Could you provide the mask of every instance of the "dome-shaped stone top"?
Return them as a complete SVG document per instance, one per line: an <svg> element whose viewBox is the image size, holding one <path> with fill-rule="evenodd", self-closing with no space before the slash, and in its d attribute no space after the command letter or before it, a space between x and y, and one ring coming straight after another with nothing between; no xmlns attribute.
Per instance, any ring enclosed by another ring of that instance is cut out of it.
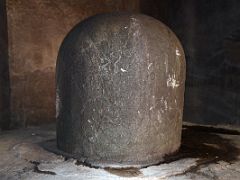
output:
<svg viewBox="0 0 240 180"><path fill-rule="evenodd" d="M57 140L58 148L81 160L96 166L145 166L151 164L158 163L164 155L175 152L180 147L183 104L185 73L185 64L184 53L178 40L172 31L161 22L145 15L124 13L113 13L93 16L76 25L65 38L60 49L57 64Z"/></svg>

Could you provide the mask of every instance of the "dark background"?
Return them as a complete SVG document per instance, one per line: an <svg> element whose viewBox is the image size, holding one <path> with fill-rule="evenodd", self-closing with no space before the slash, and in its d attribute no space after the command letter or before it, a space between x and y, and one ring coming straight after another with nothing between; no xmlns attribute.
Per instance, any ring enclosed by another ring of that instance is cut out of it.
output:
<svg viewBox="0 0 240 180"><path fill-rule="evenodd" d="M9 77L8 58L8 51L7 32L7 19L6 14L5 1L1 0L0 1L0 128L7 129L9 128L10 120L9 122L10 116L9 117L10 113L9 107L10 109L9 102L10 102L9 95Z"/></svg>
<svg viewBox="0 0 240 180"><path fill-rule="evenodd" d="M185 51L187 66L187 71L184 114L184 120L186 121L204 124L223 124L240 125L240 36L240 1L236 0L178 0L160 1L154 0L146 1L142 0L142 12L161 20L171 28L177 35L181 41Z"/></svg>

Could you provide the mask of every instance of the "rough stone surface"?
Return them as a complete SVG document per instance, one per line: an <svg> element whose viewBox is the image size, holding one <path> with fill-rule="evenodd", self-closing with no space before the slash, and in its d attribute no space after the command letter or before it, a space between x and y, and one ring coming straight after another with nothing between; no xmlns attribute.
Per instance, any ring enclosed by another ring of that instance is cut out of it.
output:
<svg viewBox="0 0 240 180"><path fill-rule="evenodd" d="M66 33L78 22L92 15L99 13L123 10L136 11L138 10L138 0L120 0L116 1L108 0L44 0L39 1L25 0L8 0L7 3L8 28L9 38L9 59L10 65L11 95L12 126L35 124L36 125L55 121L55 66L59 47Z"/></svg>
<svg viewBox="0 0 240 180"><path fill-rule="evenodd" d="M8 129L10 124L10 118L9 114L10 112L9 108L10 108L9 104L10 100L9 91L9 75L8 58L8 54L7 27L7 18L6 11L5 0L1 0L0 3L0 130L3 129Z"/></svg>
<svg viewBox="0 0 240 180"><path fill-rule="evenodd" d="M108 170L91 168L77 163L77 161L73 159L64 159L62 156L54 154L45 150L42 145L49 141L54 142L55 134L55 129L53 125L52 127L45 127L31 128L2 132L0 135L0 179L3 180L57 180L127 180L137 180L141 179L152 180L166 179L175 180L198 179L209 180L215 179L228 180L235 180L240 178L240 157L238 154L238 159L233 162L220 161L214 162L209 161L206 164L198 165L198 158L194 158L188 157L179 159L171 162L163 163L159 165L141 169L112 169ZM233 143L240 151L240 135L233 135L221 134L227 141ZM224 150L229 153L223 153L222 156L226 156L232 153L228 148ZM192 151L196 150L194 146L191 146L191 142L186 142ZM206 136L206 143L208 143L209 135L204 132ZM220 142L216 141L212 142L217 144Z"/></svg>
<svg viewBox="0 0 240 180"><path fill-rule="evenodd" d="M165 25L153 18L139 14L114 13L94 16L78 24L66 37L60 49L57 64L57 142L60 149L71 154L86 162L96 166L145 166L151 164L158 163L165 154L172 153L176 151L180 145L182 121L183 102L185 73L185 62L183 50L176 36Z"/></svg>

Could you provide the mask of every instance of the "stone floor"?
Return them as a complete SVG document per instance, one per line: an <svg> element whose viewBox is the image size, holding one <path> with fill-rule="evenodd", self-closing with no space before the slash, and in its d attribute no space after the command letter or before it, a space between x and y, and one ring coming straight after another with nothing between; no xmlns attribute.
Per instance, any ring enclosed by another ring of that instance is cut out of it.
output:
<svg viewBox="0 0 240 180"><path fill-rule="evenodd" d="M198 126L188 124L183 127L182 145L178 153L165 158L165 162L157 165L139 169L130 168L126 169L99 169L87 167L76 160L52 153L49 149L54 151L55 143L55 130L54 125L42 127L34 127L10 131L0 132L0 180L17 180L21 179L28 180L88 180L129 179L133 180L138 179L204 179L224 179L228 180L240 179L240 133L239 129L232 130L217 128Z"/></svg>

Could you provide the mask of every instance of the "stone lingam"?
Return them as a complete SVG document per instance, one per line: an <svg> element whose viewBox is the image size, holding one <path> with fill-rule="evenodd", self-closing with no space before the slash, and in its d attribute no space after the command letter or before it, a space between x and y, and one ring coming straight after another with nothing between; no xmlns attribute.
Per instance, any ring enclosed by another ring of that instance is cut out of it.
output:
<svg viewBox="0 0 240 180"><path fill-rule="evenodd" d="M168 27L156 19L140 14L122 13L99 14L89 18L76 25L65 38L61 46L58 57L56 74L57 94L57 146L61 151L93 166L100 167L143 167L158 163L162 160L165 155L176 152L180 146L184 97L185 67L185 61L183 49L178 39Z"/></svg>

